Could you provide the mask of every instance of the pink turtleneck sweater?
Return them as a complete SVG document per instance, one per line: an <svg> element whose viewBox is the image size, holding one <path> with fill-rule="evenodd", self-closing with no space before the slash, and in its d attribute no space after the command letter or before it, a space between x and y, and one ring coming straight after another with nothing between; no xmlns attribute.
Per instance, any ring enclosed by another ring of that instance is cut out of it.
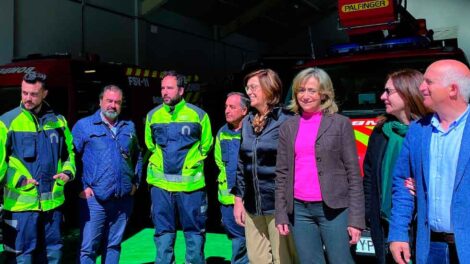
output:
<svg viewBox="0 0 470 264"><path fill-rule="evenodd" d="M300 119L299 127L295 144L295 165L294 188L294 197L299 200L311 202L322 201L322 197L317 168L316 164L315 143L320 125L322 114L321 112L317 112L313 113L303 113Z"/></svg>

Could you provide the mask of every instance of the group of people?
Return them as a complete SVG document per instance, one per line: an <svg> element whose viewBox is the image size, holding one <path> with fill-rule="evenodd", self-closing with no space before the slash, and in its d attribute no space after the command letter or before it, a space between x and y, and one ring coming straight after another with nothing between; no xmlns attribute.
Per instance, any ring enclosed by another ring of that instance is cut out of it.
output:
<svg viewBox="0 0 470 264"><path fill-rule="evenodd" d="M470 227L464 223L466 208L470 208L470 173L467 167L470 161L468 102L470 95L470 71L465 64L450 59L432 63L424 74L412 69L399 70L388 75L381 98L385 105L386 114L380 118L370 138L364 165L364 178L361 177L352 125L348 118L338 114L332 81L324 69L308 68L298 73L292 83L292 100L286 108L281 107L282 83L277 73L267 68L249 73L244 79L246 95L235 91L228 94L225 103L226 124L219 129L215 137L214 158L220 172L218 176L218 195L223 224L232 243L232 263L354 263L352 251L366 226L370 227L378 263L407 263L411 260L421 263L467 263L470 256ZM64 117L55 113L44 100L47 96L46 75L30 71L24 76L21 88L21 105L0 117L0 178L4 185L4 247L11 263L59 263L62 244L60 229L62 217L61 206L64 202L64 185L78 175L83 186L80 196L80 263L95 263L101 248L103 263L118 263L122 238L133 207L133 195L139 187L142 174L142 153L132 121L119 118L123 101L123 91L115 85L105 86L99 98L100 110L78 121L70 132ZM207 214L207 196L205 187L204 162L214 142L209 117L206 112L184 100L184 77L170 70L161 80L162 103L148 113L145 123L145 143L150 153L146 178L150 188L152 220L155 226L156 263L175 263L174 247L178 221L182 227L186 243L185 263L204 263L205 225Z"/></svg>
<svg viewBox="0 0 470 264"><path fill-rule="evenodd" d="M424 75L417 71L408 69L395 72L389 75L381 98L385 104L387 114L381 119L371 135L364 163L364 188L366 204L366 219L370 226L378 263L433 263L446 264L470 263L470 230L465 222L465 213L470 207L469 189L470 173L466 168L469 164L470 155L467 142L470 131L468 115L470 92L470 70L465 64L454 60L442 60L432 63L426 70Z"/></svg>
<svg viewBox="0 0 470 264"><path fill-rule="evenodd" d="M364 195L352 126L349 119L336 113L338 108L335 102L332 80L324 70L317 68L308 68L297 74L292 83L292 100L286 110L278 106L282 92L280 79L274 71L268 69L256 71L247 75L245 79L246 88L253 110L243 119L236 182L231 192L235 195L234 214L237 223L245 227L247 251L250 263L326 263L325 252L329 263L354 263L350 245L358 242L361 232L365 228L364 211Z"/></svg>
<svg viewBox="0 0 470 264"><path fill-rule="evenodd" d="M79 195L80 225L81 246L80 251L80 263L95 263L102 244L104 263L119 263L120 244L133 207L132 197L140 183L142 164L141 150L136 135L134 124L130 121L119 119L123 97L122 91L118 86L110 85L105 87L99 97L100 109L93 114L78 121L70 132L66 120L62 115L55 113L45 99L48 93L46 83L47 75L33 71L25 74L21 86L21 105L0 116L0 177L4 191L3 245L7 263L61 263L63 241L60 230L63 216L62 207L65 200L64 185L79 175L83 188Z"/></svg>

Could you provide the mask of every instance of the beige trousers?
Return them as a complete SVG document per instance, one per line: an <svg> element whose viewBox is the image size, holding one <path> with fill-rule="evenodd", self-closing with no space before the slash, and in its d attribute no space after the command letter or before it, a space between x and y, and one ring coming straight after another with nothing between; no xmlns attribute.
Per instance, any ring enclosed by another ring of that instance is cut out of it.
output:
<svg viewBox="0 0 470 264"><path fill-rule="evenodd" d="M276 228L274 217L273 215L267 215L255 216L248 213L246 215L245 231L247 252L250 263L255 264L292 264L297 263L294 242L290 233L288 236L281 236Z"/></svg>

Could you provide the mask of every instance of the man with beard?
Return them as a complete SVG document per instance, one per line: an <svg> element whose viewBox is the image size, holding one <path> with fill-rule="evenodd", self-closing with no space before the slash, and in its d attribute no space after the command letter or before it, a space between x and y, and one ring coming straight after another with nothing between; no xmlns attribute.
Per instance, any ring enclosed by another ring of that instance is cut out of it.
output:
<svg viewBox="0 0 470 264"><path fill-rule="evenodd" d="M80 263L95 263L100 247L102 250L102 263L119 263L120 251L120 246L125 228L131 214L133 206L133 196L140 182L142 157L133 121L118 119L123 101L123 94L121 89L114 85L107 85L103 90L99 98L100 109L92 115L79 120L72 130L74 138L73 142L77 153L81 160L83 190L80 194L80 216L81 238Z"/></svg>
<svg viewBox="0 0 470 264"><path fill-rule="evenodd" d="M206 212L207 206L204 172L204 161L213 143L210 121L208 115L201 109L191 104L185 102L182 96L184 92L184 77L171 70L165 74L161 83L161 91L163 103L149 112L146 119L145 130L145 140L147 147L152 153L149 162L147 173L147 181L151 187L152 217L155 227L154 238L157 250L156 263L163 264L175 263L174 248L176 234L177 213L185 235L186 247L186 263L200 264L205 263L204 252Z"/></svg>
<svg viewBox="0 0 470 264"><path fill-rule="evenodd" d="M32 71L24 75L21 87L21 105L4 114L0 118L0 183L5 179L4 198L4 248L7 255L7 263L30 263L34 261L38 263L60 263L63 243L61 237L60 227L62 219L61 206L64 202L64 184L72 180L75 173L75 165L72 141L72 137L64 117L54 112L44 100L48 93L46 86L46 74Z"/></svg>
<svg viewBox="0 0 470 264"><path fill-rule="evenodd" d="M236 182L236 173L238 162L238 156L240 145L241 132L242 124L242 120L247 113L250 106L250 100L244 94L237 92L232 92L227 95L225 106L225 112L226 124L220 128L217 134L214 150L214 155L215 161L220 171L218 178L218 199L221 204L221 208L222 221L227 234L232 241L232 253L231 264L244 264L249 263L246 248L245 229L236 223L233 212L235 196L230 193Z"/></svg>

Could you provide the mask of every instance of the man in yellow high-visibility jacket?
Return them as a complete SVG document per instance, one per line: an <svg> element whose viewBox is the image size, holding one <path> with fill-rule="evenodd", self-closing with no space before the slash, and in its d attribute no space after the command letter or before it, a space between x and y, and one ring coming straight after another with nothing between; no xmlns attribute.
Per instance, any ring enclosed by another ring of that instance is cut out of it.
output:
<svg viewBox="0 0 470 264"><path fill-rule="evenodd" d="M45 85L46 75L38 72L28 72L24 77L21 86L21 105L4 114L0 118L0 181L4 180L5 184L4 193L4 249L8 254L7 258L14 263L30 263L34 261L40 263L60 263L62 244L60 228L62 217L60 207L64 202L64 185L73 178L75 171L75 165L71 133L63 116L56 114L44 100L48 93Z"/></svg>
<svg viewBox="0 0 470 264"><path fill-rule="evenodd" d="M214 150L214 155L215 161L220 171L218 178L218 199L221 204L220 209L221 209L222 221L227 234L232 241L232 253L231 264L245 264L249 263L247 255L244 228L235 222L233 211L234 203L234 195L230 193L231 189L235 185L241 134L242 120L244 116L248 113L248 109L250 105L250 101L244 94L236 92L228 93L225 105L225 112L226 124L219 129L216 138Z"/></svg>
<svg viewBox="0 0 470 264"><path fill-rule="evenodd" d="M146 119L145 132L145 143L152 154L149 160L147 175L147 181L151 187L152 211L152 217L155 227L155 242L157 249L156 264L174 263L174 246L176 235L176 216L177 212L185 235L186 247L186 263L192 263L196 264L205 263L204 254L205 228L207 201L204 173L204 161L212 145L213 139L208 114L198 107L188 103L182 98L184 91L184 77L172 71L166 73L161 82L161 89L163 104L158 106L149 112Z"/></svg>

